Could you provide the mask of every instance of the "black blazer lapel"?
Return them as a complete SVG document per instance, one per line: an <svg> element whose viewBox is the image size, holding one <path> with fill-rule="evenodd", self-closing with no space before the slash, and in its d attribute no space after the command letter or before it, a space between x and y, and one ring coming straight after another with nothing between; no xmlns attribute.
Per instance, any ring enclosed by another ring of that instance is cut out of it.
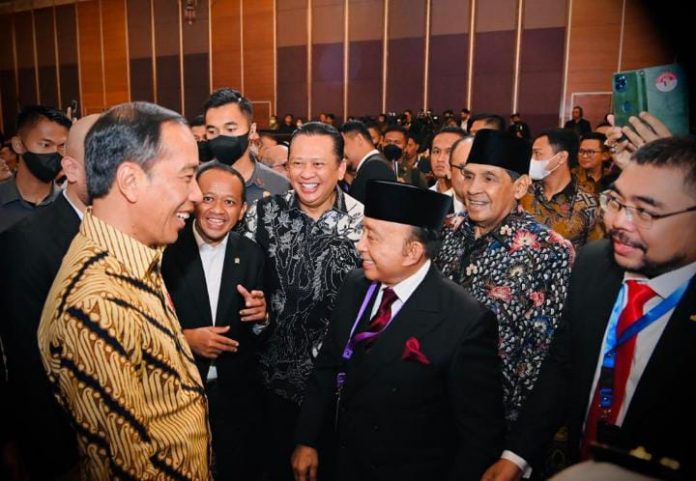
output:
<svg viewBox="0 0 696 481"><path fill-rule="evenodd" d="M172 292L173 302L183 328L192 328L208 326L212 325L212 317L203 268L198 247L193 234L191 225L187 224L180 234L179 240L168 249L171 262L175 269L173 274L174 278L169 280L169 284L173 286ZM195 318L183 312L190 313L196 312Z"/></svg>
<svg viewBox="0 0 696 481"><path fill-rule="evenodd" d="M389 363L401 358L406 341L411 337L420 338L438 326L443 319L438 316L439 308L439 302L434 301L439 298L438 281L438 272L435 267L431 266L425 278L397 314L388 327L381 335L369 352L364 354L360 362L348 367L345 394L347 398L364 385L377 373L382 369L388 368Z"/></svg>
<svg viewBox="0 0 696 481"><path fill-rule="evenodd" d="M233 338L238 335L239 323L230 321L239 319L238 311L244 307L241 304L241 296L237 290L237 285L242 283L244 266L247 260L240 250L240 239L238 235L233 232L230 232L225 253L216 317L216 325L221 326L231 325L231 329L229 335ZM251 286L243 286L250 290Z"/></svg>

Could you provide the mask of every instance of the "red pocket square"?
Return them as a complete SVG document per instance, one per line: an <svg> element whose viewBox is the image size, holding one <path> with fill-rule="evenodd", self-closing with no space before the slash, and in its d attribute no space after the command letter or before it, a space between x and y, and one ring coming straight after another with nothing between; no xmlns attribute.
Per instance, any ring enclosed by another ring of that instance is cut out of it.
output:
<svg viewBox="0 0 696 481"><path fill-rule="evenodd" d="M420 344L419 340L415 337L411 337L406 341L402 355L402 360L414 360L421 363L426 365L430 364L429 359L421 352L420 348Z"/></svg>

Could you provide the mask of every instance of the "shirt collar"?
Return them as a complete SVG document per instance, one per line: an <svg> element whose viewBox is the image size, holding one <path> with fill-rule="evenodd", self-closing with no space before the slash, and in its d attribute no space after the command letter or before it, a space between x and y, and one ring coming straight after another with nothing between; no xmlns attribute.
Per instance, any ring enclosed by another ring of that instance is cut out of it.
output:
<svg viewBox="0 0 696 481"><path fill-rule="evenodd" d="M356 169L356 173L358 172L366 160L368 158L373 155L378 154L380 153L377 149L373 149L365 155L358 164L357 168Z"/></svg>
<svg viewBox="0 0 696 481"><path fill-rule="evenodd" d="M650 279L643 275L626 271L624 275L624 281L631 280L643 281L649 285L653 291L663 298L666 298L680 286L690 280L696 273L696 261L682 267L660 275Z"/></svg>
<svg viewBox="0 0 696 481"><path fill-rule="evenodd" d="M67 194L67 193L66 189L63 189L62 194L68 203L73 209L81 221L83 219L84 215L84 213L75 205Z"/></svg>
<svg viewBox="0 0 696 481"><path fill-rule="evenodd" d="M577 177L573 174L571 174L571 179L569 183L559 192L552 196L550 202L555 202L559 196L565 196L566 199L572 199L576 193L577 185ZM543 181L539 180L532 183L536 196L546 202L546 199L544 194Z"/></svg>
<svg viewBox="0 0 696 481"><path fill-rule="evenodd" d="M96 217L92 213L92 208L88 207L80 227L80 233L111 254L124 265L127 271L139 279L143 279L152 270L159 265L164 247L154 249L147 246Z"/></svg>
<svg viewBox="0 0 696 481"><path fill-rule="evenodd" d="M431 265L431 261L428 259L415 273L391 287L401 302L405 303L422 282L426 276ZM381 289L385 289L386 287L383 283Z"/></svg>
<svg viewBox="0 0 696 481"><path fill-rule="evenodd" d="M200 235L195 226L195 220L191 224L191 228L199 251L206 249L212 250L225 249L226 247L229 236L229 231L221 241L216 244L211 244L205 241L201 235Z"/></svg>
<svg viewBox="0 0 696 481"><path fill-rule="evenodd" d="M3 182L4 189L1 190L3 194L0 198L0 204L4 205L16 201L26 202L21 196L21 195L16 184L16 173L15 176ZM55 200L60 193L60 189L53 183L51 183L51 189L48 195L35 206L43 206L50 203Z"/></svg>

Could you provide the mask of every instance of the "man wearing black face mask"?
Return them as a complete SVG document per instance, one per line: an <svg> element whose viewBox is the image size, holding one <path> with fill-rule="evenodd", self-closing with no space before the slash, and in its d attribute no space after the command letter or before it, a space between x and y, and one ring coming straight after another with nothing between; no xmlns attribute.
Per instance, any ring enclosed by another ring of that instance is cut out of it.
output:
<svg viewBox="0 0 696 481"><path fill-rule="evenodd" d="M251 102L238 91L230 88L222 88L213 92L204 106L207 144L211 159L215 159L224 164L232 166L242 175L245 181L245 195L248 203L252 203L260 198L285 193L289 188L289 184L286 178L256 160L250 151L249 135L255 128L253 124L253 110Z"/></svg>
<svg viewBox="0 0 696 481"><path fill-rule="evenodd" d="M356 120L346 122L341 129L345 144L344 155L355 174L348 193L357 200L364 203L365 191L368 180L385 180L396 181L396 176L388 161L374 146L369 131L363 122Z"/></svg>
<svg viewBox="0 0 696 481"><path fill-rule="evenodd" d="M12 138L12 149L20 155L17 173L14 178L0 184L0 232L4 231L36 210L53 202L61 191L52 183L61 168L62 151L71 125L71 121L60 112L52 108L37 105L25 107L19 115L17 122L17 135Z"/></svg>

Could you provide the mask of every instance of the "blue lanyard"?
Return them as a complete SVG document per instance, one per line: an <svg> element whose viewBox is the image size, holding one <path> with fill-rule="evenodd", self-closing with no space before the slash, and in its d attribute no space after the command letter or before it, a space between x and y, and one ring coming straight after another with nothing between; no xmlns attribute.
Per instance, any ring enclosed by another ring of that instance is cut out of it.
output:
<svg viewBox="0 0 696 481"><path fill-rule="evenodd" d="M599 393L599 402L606 415L611 408L614 400L613 391L613 372L615 365L615 357L617 349L677 306L692 279L689 279L665 299L642 316L624 331L617 340L617 333L618 321L622 311L625 307L624 302L626 297L627 287L624 283L612 312L607 330L607 335L600 376L598 381Z"/></svg>

